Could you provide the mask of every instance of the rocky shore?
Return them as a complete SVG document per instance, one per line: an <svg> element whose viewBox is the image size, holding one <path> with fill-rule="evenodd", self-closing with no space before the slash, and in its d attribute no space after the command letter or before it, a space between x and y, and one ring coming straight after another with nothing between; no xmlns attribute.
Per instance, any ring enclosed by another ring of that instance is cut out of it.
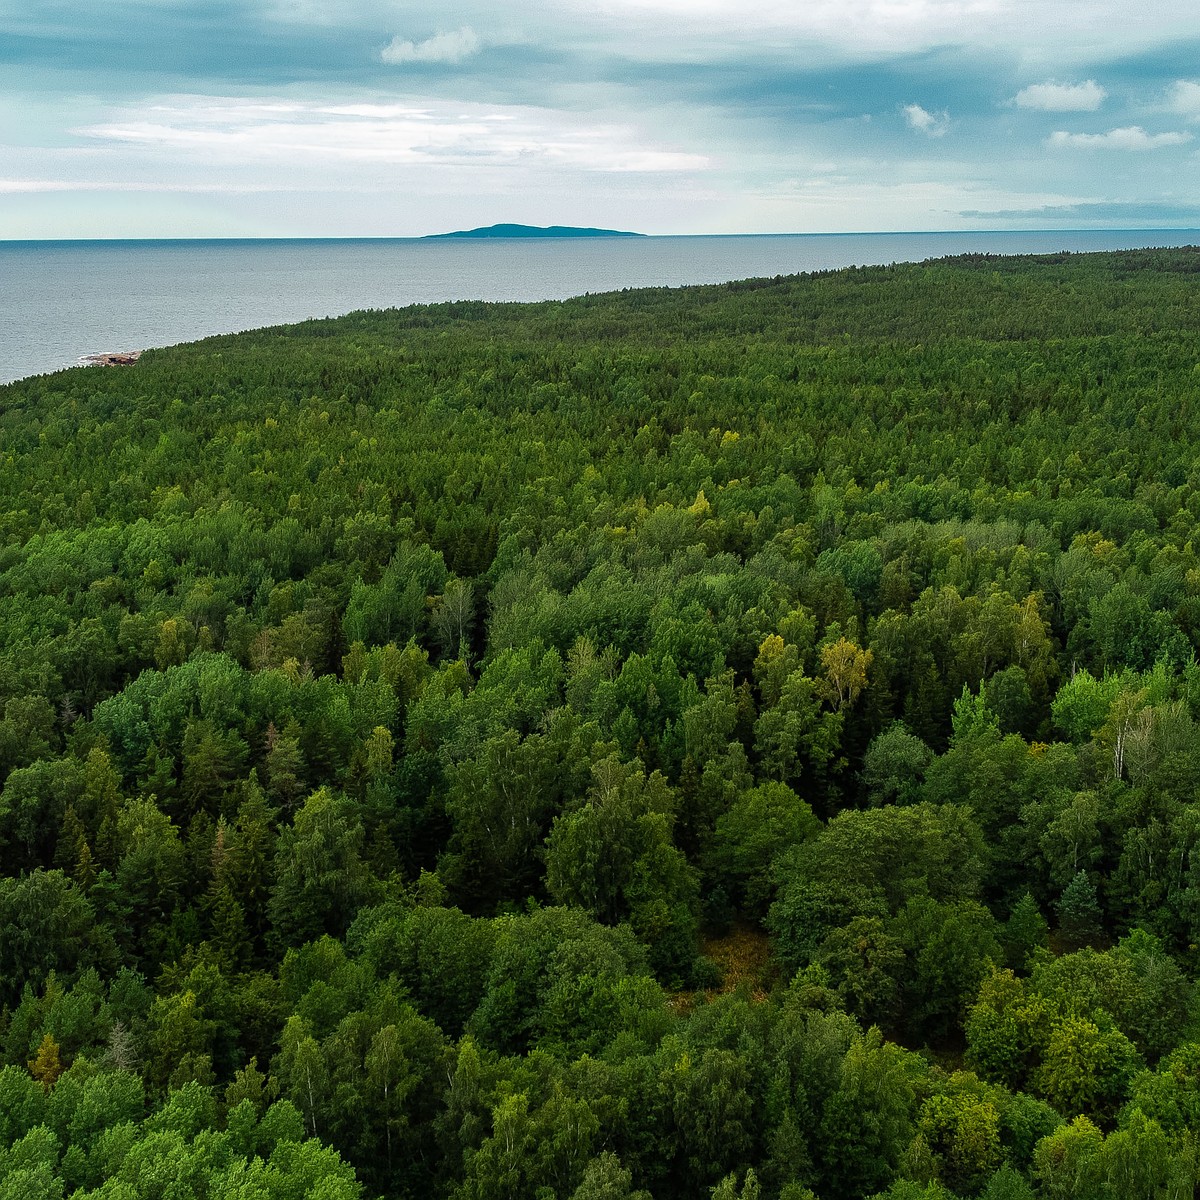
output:
<svg viewBox="0 0 1200 1200"><path fill-rule="evenodd" d="M130 366L135 364L141 356L142 351L132 351L130 352L111 352L86 355L81 357L80 361L82 365L114 366Z"/></svg>

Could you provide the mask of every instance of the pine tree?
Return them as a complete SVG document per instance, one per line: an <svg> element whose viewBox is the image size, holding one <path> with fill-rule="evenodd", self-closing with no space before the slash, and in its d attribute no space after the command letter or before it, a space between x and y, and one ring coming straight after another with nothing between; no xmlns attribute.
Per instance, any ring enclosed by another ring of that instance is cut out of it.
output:
<svg viewBox="0 0 1200 1200"><path fill-rule="evenodd" d="M54 866L72 875L76 869L82 851L87 844L86 830L73 804L69 804L63 816L54 857Z"/></svg>
<svg viewBox="0 0 1200 1200"><path fill-rule="evenodd" d="M84 892L88 892L95 881L96 871L91 850L85 840L81 846L78 858L73 870L74 878Z"/></svg>
<svg viewBox="0 0 1200 1200"><path fill-rule="evenodd" d="M227 885L215 886L211 899L211 915L212 941L219 953L223 964L229 972L237 973L241 971L247 958L248 942L244 910Z"/></svg>
<svg viewBox="0 0 1200 1200"><path fill-rule="evenodd" d="M176 768L174 757L160 745L151 743L137 771L139 794L154 795L164 809L171 810L171 803L177 789Z"/></svg>
<svg viewBox="0 0 1200 1200"><path fill-rule="evenodd" d="M41 1083L45 1092L50 1093L63 1070L60 1058L59 1046L50 1033L46 1033L42 1039L35 1058L29 1061L28 1068L33 1077Z"/></svg>
<svg viewBox="0 0 1200 1200"><path fill-rule="evenodd" d="M275 1097L277 1089L273 1081L259 1070L256 1056L252 1057L246 1066L237 1071L225 1091L225 1101L227 1109L232 1109L244 1100L249 1100L260 1115Z"/></svg>
<svg viewBox="0 0 1200 1200"><path fill-rule="evenodd" d="M1005 926L1003 939L1011 966L1015 969L1024 969L1031 954L1038 948L1046 945L1048 929L1048 924L1030 893L1026 892L1014 907Z"/></svg>
<svg viewBox="0 0 1200 1200"><path fill-rule="evenodd" d="M1080 870L1063 892L1058 904L1060 934L1071 949L1077 949L1094 943L1100 936L1102 915L1094 885L1085 871Z"/></svg>
<svg viewBox="0 0 1200 1200"><path fill-rule="evenodd" d="M113 1070L131 1072L137 1069L137 1056L132 1035L124 1023L116 1020L110 1030L107 1048L101 1060Z"/></svg>
<svg viewBox="0 0 1200 1200"><path fill-rule="evenodd" d="M299 729L294 719L289 719L283 730L279 732L273 722L269 724L266 737L266 753L264 767L267 790L271 797L289 811L304 790L304 760L299 741Z"/></svg>
<svg viewBox="0 0 1200 1200"><path fill-rule="evenodd" d="M274 812L268 805L255 773L251 772L249 779L242 786L242 798L231 833L228 838L222 865L222 882L227 883L234 899L240 904L247 930L259 945L268 927L267 908L273 878Z"/></svg>

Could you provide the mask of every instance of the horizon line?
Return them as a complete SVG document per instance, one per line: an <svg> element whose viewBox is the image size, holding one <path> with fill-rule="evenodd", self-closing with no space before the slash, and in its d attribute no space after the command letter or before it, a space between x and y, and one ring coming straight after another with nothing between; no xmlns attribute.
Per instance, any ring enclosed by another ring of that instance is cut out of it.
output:
<svg viewBox="0 0 1200 1200"><path fill-rule="evenodd" d="M534 237L448 237L444 234L252 235L186 235L119 237L93 237L0 238L0 245L100 244L223 242L414 242L429 241L461 243L466 242L501 242L626 241L630 240L630 233L615 233L611 236L597 235L575 238L568 236L541 239ZM786 231L723 233L632 233L639 239L669 240L696 239L875 237L1030 234L1200 233L1200 225L1166 226L1115 226L949 229L919 230Z"/></svg>

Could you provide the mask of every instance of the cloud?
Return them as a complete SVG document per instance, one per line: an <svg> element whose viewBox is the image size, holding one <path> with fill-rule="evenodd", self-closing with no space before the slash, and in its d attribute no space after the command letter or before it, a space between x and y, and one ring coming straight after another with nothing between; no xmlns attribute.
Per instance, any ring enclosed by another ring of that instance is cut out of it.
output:
<svg viewBox="0 0 1200 1200"><path fill-rule="evenodd" d="M977 209L961 210L958 215L969 218L1015 220L1061 221L1111 224L1116 221L1124 227L1143 225L1178 226L1190 229L1200 227L1200 204L1181 204L1129 201L1091 201L1066 204L1051 204L1034 207L981 210Z"/></svg>
<svg viewBox="0 0 1200 1200"><path fill-rule="evenodd" d="M1169 89L1167 106L1168 110L1191 121L1200 122L1200 82L1179 80Z"/></svg>
<svg viewBox="0 0 1200 1200"><path fill-rule="evenodd" d="M232 167L248 162L286 166L356 163L383 165L564 168L595 172L655 173L705 170L710 164L708 156L643 143L637 132L627 126L584 122L574 115L553 110L431 102L418 108L396 103L281 103L233 98L180 97L118 113L115 120L76 131L91 140L134 147L156 154Z"/></svg>
<svg viewBox="0 0 1200 1200"><path fill-rule="evenodd" d="M1150 135L1140 125L1117 128L1098 134L1055 131L1046 141L1051 148L1074 148L1131 151L1146 151L1185 144L1192 140L1192 134L1185 132L1164 132Z"/></svg>
<svg viewBox="0 0 1200 1200"><path fill-rule="evenodd" d="M229 192L253 194L265 192L289 191L289 188L248 184L148 184L144 182L88 179L0 179L0 196L19 196L41 192L190 192L223 194Z"/></svg>
<svg viewBox="0 0 1200 1200"><path fill-rule="evenodd" d="M943 231L979 229L975 217L1012 210L1022 212L1076 203L1077 197L1069 194L1001 187L968 179L932 179L914 174L900 182L878 179L878 163L874 163L875 177L825 174L803 176L764 188L758 195L762 212L779 214L773 228L813 231ZM1041 223L1047 227L1057 227L1049 218ZM964 250L970 248L969 241L960 244ZM864 172L873 165L863 163ZM991 228L999 226L998 216Z"/></svg>
<svg viewBox="0 0 1200 1200"><path fill-rule="evenodd" d="M252 195L307 191L306 187L281 183L258 184L234 181L221 183L101 180L41 179L0 179L0 195L94 192L129 193L171 193L233 195Z"/></svg>
<svg viewBox="0 0 1200 1200"><path fill-rule="evenodd" d="M482 42L470 27L464 26L456 31L437 34L421 42L415 42L396 37L380 52L382 62L395 65L411 63L436 64L457 64L479 52Z"/></svg>
<svg viewBox="0 0 1200 1200"><path fill-rule="evenodd" d="M1015 95L1014 103L1019 107L1051 112L1086 111L1097 111L1105 99L1108 93L1092 79L1080 84L1061 84L1052 81L1028 86Z"/></svg>
<svg viewBox="0 0 1200 1200"><path fill-rule="evenodd" d="M1035 11L1016 0L483 0L405 0L108 0L71 7L59 0L0 1L0 175L11 182L0 209L2 229L99 228L92 214L117 196L33 196L33 183L45 192L108 192L108 181L310 189L314 199L291 210L292 227L307 232L430 228L510 217L544 223L575 223L571 209L608 197L586 223L667 231L934 228L973 224L962 210L1031 210L1103 198L1154 201L1200 196L1200 59L1200 7L1192 0L1155 0L1130 25L1127 0L1088 0L1086 22L1079 19L1081 0L1048 0ZM283 229L287 205L270 197L227 204L219 197L175 204L182 227L213 212L246 214L246 231ZM813 163L830 164L825 192L764 200L780 180L805 176ZM126 231L142 218L146 235L173 229L133 196ZM320 198L336 187L364 193L358 207ZM1047 211L1042 224L1059 227L1069 216ZM870 187L881 176L896 186L885 194ZM155 106L148 96L185 92Z"/></svg>
<svg viewBox="0 0 1200 1200"><path fill-rule="evenodd" d="M1142 5L1136 22L1129 21L1129 0L1087 0L1087 20L1080 20L1080 0L1045 0L1036 7L1036 20L1030 20L1030 5L1016 0L801 0L580 0L560 0L553 8L569 17L576 28L608 27L619 38L623 53L634 58L654 58L681 45L706 47L706 52L719 58L729 47L780 46L840 63L880 61L952 47L972 47L995 58L1018 57L1026 64L1041 63L1039 70L1064 70L1067 64L1090 64L1179 40L1198 25L1194 0L1160 0ZM551 6L526 0L546 21Z"/></svg>
<svg viewBox="0 0 1200 1200"><path fill-rule="evenodd" d="M949 128L949 114L945 111L938 114L931 113L918 104L908 104L903 110L909 126L914 130L935 138L943 136Z"/></svg>

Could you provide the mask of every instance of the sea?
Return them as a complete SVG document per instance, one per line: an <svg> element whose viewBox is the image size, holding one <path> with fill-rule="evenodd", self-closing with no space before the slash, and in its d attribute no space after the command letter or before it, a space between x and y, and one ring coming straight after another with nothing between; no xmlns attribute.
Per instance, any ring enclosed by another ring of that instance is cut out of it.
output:
<svg viewBox="0 0 1200 1200"><path fill-rule="evenodd" d="M0 384L77 365L88 354L143 350L225 333L363 310L464 299L531 301L649 286L674 286L925 259L963 253L1021 254L1199 244L1200 230L1089 230L1083 231L902 233L565 239L430 240L426 239L42 241L0 241Z"/></svg>

